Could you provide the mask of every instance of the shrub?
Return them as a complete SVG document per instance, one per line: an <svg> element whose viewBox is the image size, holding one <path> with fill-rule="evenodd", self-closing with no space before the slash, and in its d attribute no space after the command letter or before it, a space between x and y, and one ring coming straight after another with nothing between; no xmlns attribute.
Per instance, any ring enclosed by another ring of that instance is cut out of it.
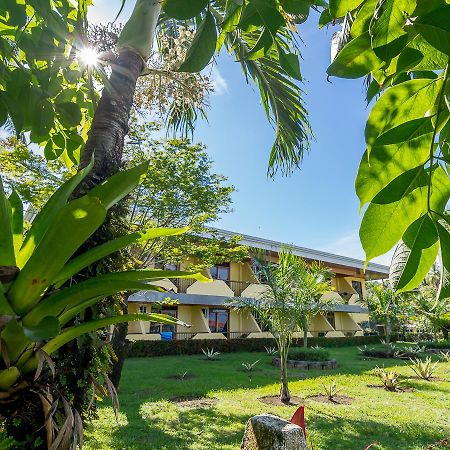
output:
<svg viewBox="0 0 450 450"><path fill-rule="evenodd" d="M329 352L325 349L318 349L293 347L289 351L288 355L288 359L300 361L323 361L328 360L330 356Z"/></svg>
<svg viewBox="0 0 450 450"><path fill-rule="evenodd" d="M387 370L384 368L376 367L373 371L375 375L377 375L381 380L385 389L389 391L393 392L397 391L401 384L403 382L399 380L399 374L391 370Z"/></svg>
<svg viewBox="0 0 450 450"><path fill-rule="evenodd" d="M274 347L275 342L274 339L255 339L242 338L238 339L203 340L195 339L174 341L136 341L131 344L128 357L138 357L179 355L183 354L188 355L197 354L201 353L201 349L207 346L212 346L218 351L222 353L241 352L264 352L266 347ZM359 345L379 343L379 336L357 336L355 337L321 338L309 338L309 342L313 344L328 348ZM292 344L302 346L302 339L294 339Z"/></svg>
<svg viewBox="0 0 450 450"><path fill-rule="evenodd" d="M441 340L439 341L422 341L418 342L418 345L422 346L428 349L450 349L450 341L446 340Z"/></svg>
<svg viewBox="0 0 450 450"><path fill-rule="evenodd" d="M424 361L418 358L411 360L412 365L409 366L416 374L420 378L427 381L430 381L432 377L438 366L438 362L433 362L431 357L427 357Z"/></svg>

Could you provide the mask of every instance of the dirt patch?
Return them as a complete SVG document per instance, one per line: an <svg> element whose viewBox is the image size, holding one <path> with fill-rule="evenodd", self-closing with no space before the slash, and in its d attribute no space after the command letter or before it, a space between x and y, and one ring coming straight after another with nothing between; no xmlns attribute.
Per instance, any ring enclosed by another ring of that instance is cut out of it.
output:
<svg viewBox="0 0 450 450"><path fill-rule="evenodd" d="M218 402L218 399L214 398L201 397L195 396L184 396L180 397L174 397L169 400L177 405L177 406L187 408L207 408L212 406Z"/></svg>
<svg viewBox="0 0 450 450"><path fill-rule="evenodd" d="M415 392L415 389L411 387L404 386L400 386L394 391L386 391L388 392L405 393L405 392L409 393L411 392ZM378 385L368 384L367 387L372 388L385 389L383 385Z"/></svg>
<svg viewBox="0 0 450 450"><path fill-rule="evenodd" d="M350 397L343 395L335 395L331 401L328 397L328 396L322 394L318 394L309 397L307 398L319 402L337 405L341 404L342 405L349 405L352 403L353 399Z"/></svg>
<svg viewBox="0 0 450 450"><path fill-rule="evenodd" d="M165 377L166 379L181 380L186 380L196 378L196 376L191 374L187 374L183 376L183 375L178 374L176 375L172 375Z"/></svg>
<svg viewBox="0 0 450 450"><path fill-rule="evenodd" d="M279 398L279 396L267 396L259 398L260 401L266 404L276 406L297 406L304 405L304 399L301 398L296 396L291 396L290 402L287 404L281 402Z"/></svg>

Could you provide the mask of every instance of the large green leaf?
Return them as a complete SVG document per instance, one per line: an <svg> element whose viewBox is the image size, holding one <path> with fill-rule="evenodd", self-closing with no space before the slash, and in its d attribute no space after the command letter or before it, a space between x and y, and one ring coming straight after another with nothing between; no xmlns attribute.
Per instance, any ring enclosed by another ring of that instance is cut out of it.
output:
<svg viewBox="0 0 450 450"><path fill-rule="evenodd" d="M98 198L85 196L69 203L61 209L55 219L50 223L47 231L37 247L10 288L8 297L14 310L21 315L26 313L35 305L56 276L74 253L101 224L106 216L106 210Z"/></svg>
<svg viewBox="0 0 450 450"><path fill-rule="evenodd" d="M12 231L9 210L9 203L4 190L2 181L0 176L0 266L15 266L16 262L14 247L13 233Z"/></svg>
<svg viewBox="0 0 450 450"><path fill-rule="evenodd" d="M335 76L343 78L359 78L366 75L382 66L383 65L383 61L377 57L372 48L369 32L367 31L349 42L344 47L338 54L327 70L327 74L331 76Z"/></svg>
<svg viewBox="0 0 450 450"><path fill-rule="evenodd" d="M274 41L272 33L266 28L264 28L260 35L260 36L255 45L249 52L246 59L253 60L258 59L264 56L269 53L270 49L274 46Z"/></svg>
<svg viewBox="0 0 450 450"><path fill-rule="evenodd" d="M23 205L21 199L14 189L8 199L11 210L10 209L11 217L11 228L13 236L14 249L16 254L17 254L22 244L23 238Z"/></svg>
<svg viewBox="0 0 450 450"><path fill-rule="evenodd" d="M361 4L363 0L329 0L329 8L332 18L339 18L345 16L349 12L355 9Z"/></svg>
<svg viewBox="0 0 450 450"><path fill-rule="evenodd" d="M13 366L10 367L2 370L0 370L0 391L4 392L9 390L12 385L17 381L20 375L20 372L17 367Z"/></svg>
<svg viewBox="0 0 450 450"><path fill-rule="evenodd" d="M37 325L29 327L23 327L24 333L27 337L29 339L36 342L46 340L55 337L60 331L60 325L59 321L56 317L50 316L45 316Z"/></svg>
<svg viewBox="0 0 450 450"><path fill-rule="evenodd" d="M350 32L350 36L353 38L357 37L369 30L369 25L371 20L374 15L375 8L379 0L365 0L358 12L351 26Z"/></svg>
<svg viewBox="0 0 450 450"><path fill-rule="evenodd" d="M71 260L67 263L53 281L53 284L58 288L66 281L82 269L106 256L111 254L136 242L146 241L162 237L172 236L181 234L187 231L188 227L183 228L154 228L141 232L137 232L124 236L115 239L93 248Z"/></svg>
<svg viewBox="0 0 450 450"><path fill-rule="evenodd" d="M397 71L402 70L439 70L444 69L448 61L448 56L438 50L430 44L419 34L412 39L398 57Z"/></svg>
<svg viewBox="0 0 450 450"><path fill-rule="evenodd" d="M441 274L440 285L438 294L438 298L442 300L446 298L450 298L450 226L449 222L445 223L445 226L437 221L436 226L438 233L440 242L441 254Z"/></svg>
<svg viewBox="0 0 450 450"><path fill-rule="evenodd" d="M434 80L424 79L410 80L394 86L386 90L381 96L375 104L370 113L366 124L365 135L369 155L370 157L371 146L374 145L379 136L389 130L411 120L426 117L434 104L442 86L442 78Z"/></svg>
<svg viewBox="0 0 450 450"><path fill-rule="evenodd" d="M170 17L177 19L182 20L188 19L196 16L202 12L206 7L208 3L208 0L166 0L164 4L164 10L166 14Z"/></svg>
<svg viewBox="0 0 450 450"><path fill-rule="evenodd" d="M148 313L150 314L128 314L108 317L91 321L65 329L56 337L51 340L41 348L49 355L70 341L83 334L103 328L115 324L136 321L144 321L169 324L178 324L182 326L188 326L185 323L171 316L160 314ZM24 371L26 372L30 369L30 365L24 366Z"/></svg>
<svg viewBox="0 0 450 450"><path fill-rule="evenodd" d="M191 45L188 50L184 61L177 70L180 72L190 72L194 73L199 72L209 63L215 51L217 39L217 33L215 21L212 13L208 10L206 13L204 18L197 30Z"/></svg>
<svg viewBox="0 0 450 450"><path fill-rule="evenodd" d="M8 357L13 365L22 353L23 354L31 342L25 335L22 326L20 326L17 320L13 319L8 322L1 332L1 339L4 341L6 350Z"/></svg>
<svg viewBox="0 0 450 450"><path fill-rule="evenodd" d="M419 167L403 173L386 186L370 203L364 215L359 232L363 248L366 254L366 262L387 252L399 241L409 225L427 211L427 191L428 179L423 168Z"/></svg>
<svg viewBox="0 0 450 450"><path fill-rule="evenodd" d="M397 177L406 171L422 165L428 160L433 131L433 126L430 118L426 117L406 122L384 133L377 138L372 148L369 156L367 150L363 156L359 168L355 183L356 192L360 200L361 206L371 200L386 186Z"/></svg>
<svg viewBox="0 0 450 450"><path fill-rule="evenodd" d="M28 260L37 246L40 242L52 222L61 209L67 202L74 190L90 171L93 165L93 159L89 165L81 170L75 175L65 182L49 199L33 221L30 229L27 233L17 259L18 268L22 268Z"/></svg>
<svg viewBox="0 0 450 450"><path fill-rule="evenodd" d="M434 47L445 54L450 55L450 5L447 4L437 9L435 9L414 21L414 26L419 33Z"/></svg>
<svg viewBox="0 0 450 450"><path fill-rule="evenodd" d="M261 22L264 26L264 28L274 35L276 34L280 27L284 25L285 21L282 15L278 10L274 0L252 0L251 4L255 9L261 20Z"/></svg>
<svg viewBox="0 0 450 450"><path fill-rule="evenodd" d="M146 175L148 168L148 162L144 162L134 167L120 172L119 172L105 180L102 184L95 186L87 195L90 197L95 197L99 199L106 209L110 208L118 202L139 185Z"/></svg>
<svg viewBox="0 0 450 450"><path fill-rule="evenodd" d="M436 259L439 249L439 245L438 234L434 223L428 214L425 214L410 225L404 234L402 241L397 247L392 260L389 277L392 288L399 292L406 292L416 288L428 273Z"/></svg>
<svg viewBox="0 0 450 450"><path fill-rule="evenodd" d="M372 47L376 55L380 58L386 61L399 54L406 44L408 40L404 27L407 19L415 7L415 0L385 0L380 2L375 15L370 25L370 32L372 39Z"/></svg>
<svg viewBox="0 0 450 450"><path fill-rule="evenodd" d="M165 290L147 283L149 281L155 281L167 278L188 278L206 282L211 280L198 273L194 274L190 272L154 270L135 270L137 271L120 272L101 275L73 285L65 289L50 296L44 300L26 315L23 320L24 325L28 326L32 326L38 323L44 317L49 315L56 316L62 313L65 309L74 307L83 302L92 298L101 296L105 297L112 294L128 290L150 290L163 291Z"/></svg>

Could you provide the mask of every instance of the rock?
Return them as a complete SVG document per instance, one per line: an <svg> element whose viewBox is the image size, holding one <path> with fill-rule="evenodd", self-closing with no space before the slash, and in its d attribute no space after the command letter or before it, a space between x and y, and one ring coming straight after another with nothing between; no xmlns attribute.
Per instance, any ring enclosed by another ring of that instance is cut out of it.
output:
<svg viewBox="0 0 450 450"><path fill-rule="evenodd" d="M306 370L308 370L308 362L306 361L296 361L295 364L295 368Z"/></svg>
<svg viewBox="0 0 450 450"><path fill-rule="evenodd" d="M314 361L316 362L308 362L308 364L309 370L321 370L322 368L323 363L318 361Z"/></svg>
<svg viewBox="0 0 450 450"><path fill-rule="evenodd" d="M261 414L250 418L247 423L243 439L241 445L241 450L307 450L308 448L303 434L303 430L297 425L291 423L279 417L269 414Z"/></svg>
<svg viewBox="0 0 450 450"><path fill-rule="evenodd" d="M280 366L280 358L276 357L273 357L272 360L272 365L276 366Z"/></svg>

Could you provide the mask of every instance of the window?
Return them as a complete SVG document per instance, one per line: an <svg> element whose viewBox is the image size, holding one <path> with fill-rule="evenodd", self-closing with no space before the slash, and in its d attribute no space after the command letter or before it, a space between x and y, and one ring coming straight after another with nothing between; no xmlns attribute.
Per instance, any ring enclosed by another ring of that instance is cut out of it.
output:
<svg viewBox="0 0 450 450"><path fill-rule="evenodd" d="M209 309L209 321L208 319L210 331L213 333L222 333L226 334L228 331L228 327L229 313L227 309Z"/></svg>
<svg viewBox="0 0 450 450"><path fill-rule="evenodd" d="M163 324L151 323L149 334L157 334L163 332L170 332L174 333L176 331L175 326L176 325L168 324ZM175 306L176 307L163 306L160 312L159 310L158 313L163 314L165 314L176 318L177 316L177 307Z"/></svg>
<svg viewBox="0 0 450 450"><path fill-rule="evenodd" d="M213 266L211 269L211 276L213 279L226 281L230 279L230 267L229 263L224 263L222 264Z"/></svg>
<svg viewBox="0 0 450 450"><path fill-rule="evenodd" d="M208 319L209 317L209 309L207 308L202 308L202 312L205 318Z"/></svg>
<svg viewBox="0 0 450 450"><path fill-rule="evenodd" d="M362 301L363 299L362 283L359 281L352 281L352 286L353 288L357 293L359 297L359 300Z"/></svg>
<svg viewBox="0 0 450 450"><path fill-rule="evenodd" d="M147 306L145 305L140 305L139 308L139 312L144 314L147 313Z"/></svg>

